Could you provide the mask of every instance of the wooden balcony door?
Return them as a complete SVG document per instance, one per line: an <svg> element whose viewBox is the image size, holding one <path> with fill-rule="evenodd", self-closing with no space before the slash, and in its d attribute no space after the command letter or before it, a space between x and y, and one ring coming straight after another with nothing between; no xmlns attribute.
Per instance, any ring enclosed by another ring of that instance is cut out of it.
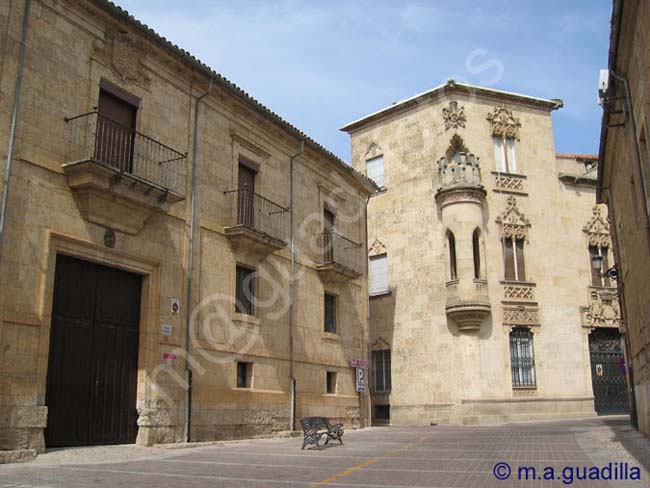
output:
<svg viewBox="0 0 650 488"><path fill-rule="evenodd" d="M95 156L97 160L125 172L133 173L133 160L135 137L135 128L137 107L107 90L101 89L99 98Z"/></svg>
<svg viewBox="0 0 650 488"><path fill-rule="evenodd" d="M335 214L328 209L324 209L323 214L324 235L323 233L324 241L323 251L324 253L324 262L327 263L333 262L334 260L333 238L332 234L335 228Z"/></svg>
<svg viewBox="0 0 650 488"><path fill-rule="evenodd" d="M254 201L255 189L255 183L256 171L248 166L240 163L238 171L238 224L243 225L248 228L255 229Z"/></svg>

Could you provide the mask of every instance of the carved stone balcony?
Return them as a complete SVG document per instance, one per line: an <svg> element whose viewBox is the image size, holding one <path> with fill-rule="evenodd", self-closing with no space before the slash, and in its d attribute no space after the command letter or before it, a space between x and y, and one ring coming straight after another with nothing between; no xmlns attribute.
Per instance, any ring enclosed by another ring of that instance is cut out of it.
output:
<svg viewBox="0 0 650 488"><path fill-rule="evenodd" d="M245 188L223 192L232 197L232 211L229 225L225 227L225 233L235 250L248 252L262 257L285 247L288 241L288 225L289 209L282 206Z"/></svg>
<svg viewBox="0 0 650 488"><path fill-rule="evenodd" d="M183 163L186 155L95 112L92 112L65 119L70 128L69 135L67 161L62 167L81 213L87 221L133 235L141 231L149 217L154 213L167 211L169 206L184 199L184 187L185 179Z"/></svg>
<svg viewBox="0 0 650 488"><path fill-rule="evenodd" d="M473 154L464 152L458 152L452 157L444 157L437 161L439 186L436 195L436 199L441 207L454 203L465 202L475 202L481 204L483 203L486 193L482 183L480 166L478 157Z"/></svg>
<svg viewBox="0 0 650 488"><path fill-rule="evenodd" d="M325 232L315 236L318 250L317 269L323 281L329 282L344 281L348 281L360 277L363 271L363 252L362 245L333 232Z"/></svg>
<svg viewBox="0 0 650 488"><path fill-rule="evenodd" d="M461 287L459 281L455 280L447 282L447 292L446 311L447 315L457 326L460 331L474 331L479 330L483 321L491 315L491 307L487 292L487 281L475 279L473 282L473 287Z"/></svg>

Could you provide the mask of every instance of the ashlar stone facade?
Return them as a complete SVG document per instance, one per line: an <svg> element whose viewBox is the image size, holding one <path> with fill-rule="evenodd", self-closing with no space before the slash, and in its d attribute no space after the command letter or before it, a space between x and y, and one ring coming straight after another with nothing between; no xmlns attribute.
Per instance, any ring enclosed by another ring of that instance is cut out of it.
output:
<svg viewBox="0 0 650 488"><path fill-rule="evenodd" d="M598 327L609 327L617 336L619 324L615 289L610 286L593 286L590 240L608 234L606 209L595 206L595 170L595 155L555 155L551 112L562 107L561 100L547 100L458 83L452 81L342 127L351 136L353 167L381 180L384 188L372 197L368 206L371 271L370 330L373 361L373 399L375 420L399 424L459 423L476 424L595 415L590 358L590 333ZM374 271L387 283L384 289L376 289ZM378 255L387 268L373 268ZM601 248L613 263L608 245Z"/></svg>
<svg viewBox="0 0 650 488"><path fill-rule="evenodd" d="M375 185L221 76L105 0L31 0L1 262L0 373L0 450L11 450L19 460L51 446L132 441L145 445L185 441L188 437L188 369L192 371L190 441L238 438L291 430L291 419L324 414L351 427L367 424L368 400L355 390L355 372L348 360L367 358L365 235L365 203ZM4 164L7 154L25 2L2 2L0 13L2 56L0 74L0 144ZM74 419L54 417L51 402L76 380L80 385L72 396ZM115 339L74 340L87 327L130 341L137 348L113 347ZM113 287L90 298L96 305L89 318L82 315L86 301L80 297L92 285ZM134 277L141 285L141 296L123 296L115 281ZM63 267L61 256L69 257L67 265L114 278L92 281ZM291 302L290 212L294 212L294 298ZM135 324L125 321L122 301L135 304ZM100 411L98 405L118 397L127 405ZM107 372L116 367L133 374L133 382ZM109 378L120 385L110 397L103 388ZM293 206L290 199L290 162L294 155ZM107 424L103 432L86 432L100 426L102 417ZM116 332L122 325L136 331L130 335ZM334 307L325 308L326 294L333 297ZM324 222L324 209L336 223ZM289 325L294 312L293 343ZM192 281L188 293L190 252Z"/></svg>
<svg viewBox="0 0 650 488"><path fill-rule="evenodd" d="M621 299L621 310L625 325L634 407L631 411L633 422L644 433L650 435L650 299L650 145L650 85L648 81L650 66L650 34L646 26L650 18L650 3L638 0L615 0L612 4L612 14L608 71L609 88L601 96L601 104L604 110L600 143L598 182L598 199L609 206L614 246L618 265L618 282Z"/></svg>

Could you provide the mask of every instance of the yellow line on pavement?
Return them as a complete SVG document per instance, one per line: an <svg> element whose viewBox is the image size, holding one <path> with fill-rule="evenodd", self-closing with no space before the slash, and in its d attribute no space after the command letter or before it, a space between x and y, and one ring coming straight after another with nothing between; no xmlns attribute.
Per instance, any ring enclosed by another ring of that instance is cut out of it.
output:
<svg viewBox="0 0 650 488"><path fill-rule="evenodd" d="M316 488L324 486L334 481L349 475L355 472L363 469L379 461L394 455L418 444L432 437L431 434L427 436L424 436L413 442L388 453L347 469L331 477L312 485L310 488Z"/></svg>

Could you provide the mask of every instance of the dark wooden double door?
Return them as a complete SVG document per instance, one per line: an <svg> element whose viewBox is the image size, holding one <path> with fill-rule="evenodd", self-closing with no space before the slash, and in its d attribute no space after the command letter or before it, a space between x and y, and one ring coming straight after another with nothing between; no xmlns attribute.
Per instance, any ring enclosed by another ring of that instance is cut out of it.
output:
<svg viewBox="0 0 650 488"><path fill-rule="evenodd" d="M629 413L629 400L626 375L624 365L624 357L621 340L621 336L616 328L597 328L589 336L592 382L596 412L600 415L623 414Z"/></svg>
<svg viewBox="0 0 650 488"><path fill-rule="evenodd" d="M48 421L45 437L47 447L129 443L135 442L137 431L136 393L139 332L141 277L138 275L65 256L59 254L56 265L46 399L48 410Z"/></svg>

